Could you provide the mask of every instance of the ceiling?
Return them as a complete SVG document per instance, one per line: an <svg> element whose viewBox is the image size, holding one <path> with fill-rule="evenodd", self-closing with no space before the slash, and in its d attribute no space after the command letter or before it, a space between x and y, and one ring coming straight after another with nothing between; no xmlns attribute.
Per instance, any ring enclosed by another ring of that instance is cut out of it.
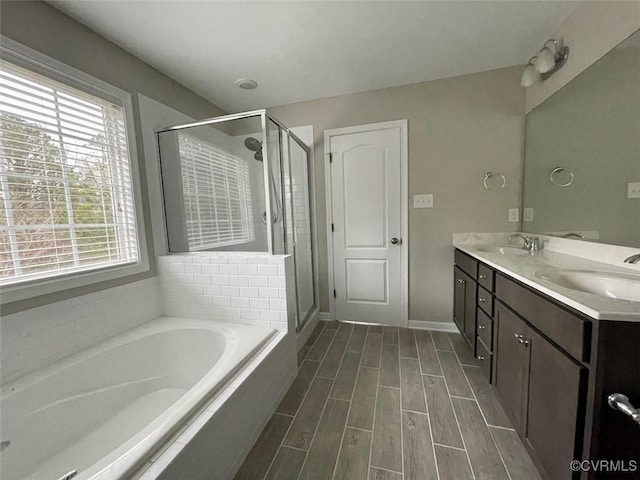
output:
<svg viewBox="0 0 640 480"><path fill-rule="evenodd" d="M523 64L534 54L575 8L576 2L550 1L362 1L312 2L232 1L113 1L52 0L53 5L209 100L228 112L273 106L361 91L401 85ZM237 87L233 82L240 77L255 79L259 84L258 89L247 91Z"/></svg>

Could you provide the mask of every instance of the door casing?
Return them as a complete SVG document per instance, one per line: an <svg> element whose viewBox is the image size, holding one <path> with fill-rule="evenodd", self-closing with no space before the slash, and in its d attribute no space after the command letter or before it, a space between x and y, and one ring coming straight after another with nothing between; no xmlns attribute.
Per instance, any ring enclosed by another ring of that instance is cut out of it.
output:
<svg viewBox="0 0 640 480"><path fill-rule="evenodd" d="M352 126L334 129L329 129L324 131L325 174L326 222L328 267L330 319L335 320L336 316L335 300L333 293L335 287L334 268L333 235L331 227L333 220L333 205L330 155L331 137L341 135L399 128L401 137L400 168L401 186L400 190L401 200L401 230L402 240L401 263L401 326L406 327L408 323L409 297L409 266L408 262L409 254L408 204L408 120L399 120Z"/></svg>

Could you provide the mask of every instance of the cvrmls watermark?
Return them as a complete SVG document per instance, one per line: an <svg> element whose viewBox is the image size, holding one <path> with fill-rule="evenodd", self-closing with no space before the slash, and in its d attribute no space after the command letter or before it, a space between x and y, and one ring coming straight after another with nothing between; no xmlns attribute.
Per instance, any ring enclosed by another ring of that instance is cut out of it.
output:
<svg viewBox="0 0 640 480"><path fill-rule="evenodd" d="M616 472L625 473L638 471L638 462L635 460L623 461L625 460L573 460L570 464L571 471L582 471L586 472L590 471L597 472Z"/></svg>

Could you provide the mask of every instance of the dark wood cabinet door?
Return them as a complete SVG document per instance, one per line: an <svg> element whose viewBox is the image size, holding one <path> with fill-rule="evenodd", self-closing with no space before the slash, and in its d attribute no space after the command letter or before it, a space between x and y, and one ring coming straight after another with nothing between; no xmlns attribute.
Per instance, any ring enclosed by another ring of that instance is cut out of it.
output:
<svg viewBox="0 0 640 480"><path fill-rule="evenodd" d="M545 470L549 478L556 480L571 479L575 475L570 468L570 462L578 457L576 450L576 439L582 437L582 432L577 432L578 428L582 428L578 419L583 412L580 398L587 372L585 368L581 366L527 326L524 335L527 350L530 350L529 359L529 367L528 400L525 437Z"/></svg>
<svg viewBox="0 0 640 480"><path fill-rule="evenodd" d="M476 352L475 348L476 332L477 285L476 281L465 274L465 280L464 284L465 288L465 301L464 308L465 312L464 316L465 320L464 327L464 333L472 348L475 357Z"/></svg>
<svg viewBox="0 0 640 480"><path fill-rule="evenodd" d="M453 286L454 292L454 304L453 319L462 334L464 331L465 299L465 276L459 267L455 266L454 269L454 282Z"/></svg>
<svg viewBox="0 0 640 480"><path fill-rule="evenodd" d="M497 331L494 351L496 358L494 368L494 384L503 407L518 432L524 431L524 416L526 389L527 358L528 350L523 343L525 328L524 322L498 301L497 305L496 316Z"/></svg>

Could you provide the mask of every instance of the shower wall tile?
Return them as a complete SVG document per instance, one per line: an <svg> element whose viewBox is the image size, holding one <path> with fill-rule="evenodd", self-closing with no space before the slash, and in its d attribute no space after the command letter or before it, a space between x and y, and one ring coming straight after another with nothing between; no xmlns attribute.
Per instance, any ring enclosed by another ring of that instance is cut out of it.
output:
<svg viewBox="0 0 640 480"><path fill-rule="evenodd" d="M105 339L123 332L162 315L158 277L148 279L116 287L0 317L0 349L2 353L2 363L0 371L0 383L4 384L56 361L80 351ZM180 295L194 295L181 292ZM176 270L174 274L180 274L180 270Z"/></svg>
<svg viewBox="0 0 640 480"><path fill-rule="evenodd" d="M293 261L292 256L255 253L222 252L204 253L199 252L162 256L157 258L158 271L162 296L162 308L165 315L205 319L227 322L268 326L283 331L293 331L295 312L295 291Z"/></svg>

